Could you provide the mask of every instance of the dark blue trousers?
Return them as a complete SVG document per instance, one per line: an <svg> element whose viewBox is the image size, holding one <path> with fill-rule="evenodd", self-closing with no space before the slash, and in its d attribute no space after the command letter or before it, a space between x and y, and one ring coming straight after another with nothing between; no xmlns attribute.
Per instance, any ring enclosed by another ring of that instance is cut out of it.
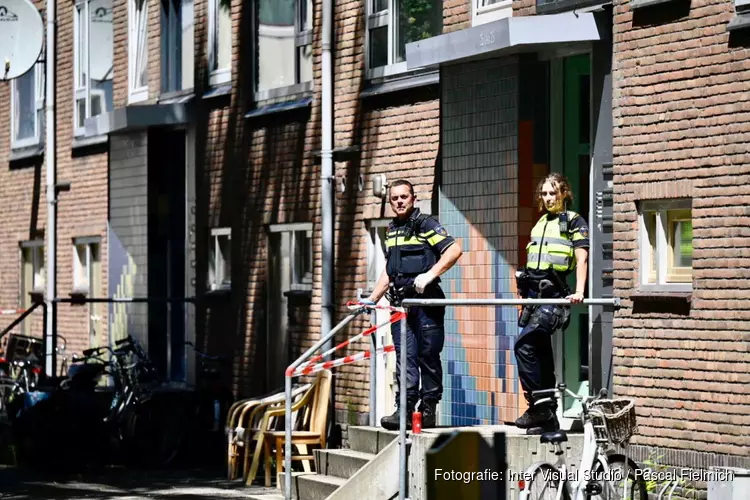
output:
<svg viewBox="0 0 750 500"><path fill-rule="evenodd" d="M445 334L444 327L445 306L413 306L409 308L407 319L407 396L408 404L413 406L420 400L432 400L436 402L441 400L443 391L442 376L442 367L440 355L444 345ZM401 321L391 324L391 331L397 357L396 374L399 389L396 395L396 405L400 403L401 341ZM432 287L423 294L420 298L433 298L442 299L446 297L439 287Z"/></svg>

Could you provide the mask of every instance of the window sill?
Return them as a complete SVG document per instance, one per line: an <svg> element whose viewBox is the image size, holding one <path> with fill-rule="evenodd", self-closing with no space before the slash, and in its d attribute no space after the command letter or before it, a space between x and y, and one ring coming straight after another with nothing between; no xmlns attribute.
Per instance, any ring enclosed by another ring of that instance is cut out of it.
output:
<svg viewBox="0 0 750 500"><path fill-rule="evenodd" d="M297 84L254 92L254 99L256 103L273 100L277 102L282 99L286 100L290 100L293 98L299 98L308 96L313 90L313 81L308 81Z"/></svg>
<svg viewBox="0 0 750 500"><path fill-rule="evenodd" d="M40 157L44 155L45 146L40 143L35 145L23 147L16 148L12 149L9 159L10 162L14 162L24 160Z"/></svg>
<svg viewBox="0 0 750 500"><path fill-rule="evenodd" d="M632 0L630 3L630 9L633 10L640 9L663 4L674 2L676 0Z"/></svg>
<svg viewBox="0 0 750 500"><path fill-rule="evenodd" d="M416 73L406 73L380 78L376 80L372 80L369 86L359 94L362 99L399 91L439 84L440 80L440 76L439 71L435 70L426 71L422 70Z"/></svg>
<svg viewBox="0 0 750 500"><path fill-rule="evenodd" d="M194 98L194 93L192 88L184 90L173 91L162 93L156 101L160 104L176 104L188 102Z"/></svg>
<svg viewBox="0 0 750 500"><path fill-rule="evenodd" d="M91 137L74 137L72 144L72 148L74 151L78 150L82 150L91 147L102 145L107 143L109 138L107 134L104 134Z"/></svg>
<svg viewBox="0 0 750 500"><path fill-rule="evenodd" d="M728 32L743 30L750 28L750 12L743 12L736 14L728 23L726 28Z"/></svg>
<svg viewBox="0 0 750 500"><path fill-rule="evenodd" d="M135 90L132 90L128 96L128 105L140 103L148 100L148 87L139 89Z"/></svg>
<svg viewBox="0 0 750 500"><path fill-rule="evenodd" d="M262 116L289 111L307 108L310 108L312 103L312 97L307 97L299 100L281 102L258 107L250 111L244 115L245 119Z"/></svg>
<svg viewBox="0 0 750 500"><path fill-rule="evenodd" d="M635 301L650 301L648 302L664 301L691 302L692 298L692 290L688 291L677 290L666 288L660 289L640 289L631 295L630 298Z"/></svg>
<svg viewBox="0 0 750 500"><path fill-rule="evenodd" d="M227 96L231 94L232 87L230 83L227 85L217 85L212 87L202 95L203 99L217 98L218 97Z"/></svg>
<svg viewBox="0 0 750 500"><path fill-rule="evenodd" d="M213 87L225 85L230 84L231 80L231 68L225 68L212 71L209 77L209 85Z"/></svg>

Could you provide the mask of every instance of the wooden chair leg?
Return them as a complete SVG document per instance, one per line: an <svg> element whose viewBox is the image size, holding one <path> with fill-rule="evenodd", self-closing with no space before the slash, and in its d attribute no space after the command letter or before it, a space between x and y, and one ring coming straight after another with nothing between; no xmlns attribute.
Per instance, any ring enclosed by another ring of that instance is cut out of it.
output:
<svg viewBox="0 0 750 500"><path fill-rule="evenodd" d="M246 446L253 446L253 455L249 470L245 478L245 482L246 486L251 486L254 481L256 477L258 468L261 460L261 454L264 449L264 444L260 441L264 438L263 437L262 434L259 438L247 444ZM249 447L247 450L249 455Z"/></svg>
<svg viewBox="0 0 750 500"><path fill-rule="evenodd" d="M276 468L277 488L280 489L281 485L279 479L281 477L283 470L283 462L284 458L282 454L284 446L284 438L276 438Z"/></svg>
<svg viewBox="0 0 750 500"><path fill-rule="evenodd" d="M271 461L272 455L270 443L268 440L264 439L263 442L265 461L265 486L270 488L271 484Z"/></svg>
<svg viewBox="0 0 750 500"><path fill-rule="evenodd" d="M311 461L307 459L303 460L302 459L302 464L304 472L308 472L306 473L312 472L311 467ZM306 444L298 444L297 446L301 455L308 455L308 445Z"/></svg>

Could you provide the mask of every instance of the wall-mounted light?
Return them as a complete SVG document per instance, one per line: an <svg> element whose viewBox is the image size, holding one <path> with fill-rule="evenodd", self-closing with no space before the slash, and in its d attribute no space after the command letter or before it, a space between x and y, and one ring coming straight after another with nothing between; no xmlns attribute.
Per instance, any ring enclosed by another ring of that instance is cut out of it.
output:
<svg viewBox="0 0 750 500"><path fill-rule="evenodd" d="M373 195L382 199L387 196L387 179L385 174L377 174L373 176Z"/></svg>

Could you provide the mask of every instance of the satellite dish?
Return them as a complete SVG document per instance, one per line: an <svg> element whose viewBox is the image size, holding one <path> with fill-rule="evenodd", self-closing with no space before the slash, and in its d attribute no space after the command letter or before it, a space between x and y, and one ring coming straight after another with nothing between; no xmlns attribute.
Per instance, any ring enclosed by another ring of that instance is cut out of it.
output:
<svg viewBox="0 0 750 500"><path fill-rule="evenodd" d="M37 8L28 0L0 0L0 80L10 80L21 76L31 69L39 58L42 49L44 36L44 28L42 18Z"/></svg>

